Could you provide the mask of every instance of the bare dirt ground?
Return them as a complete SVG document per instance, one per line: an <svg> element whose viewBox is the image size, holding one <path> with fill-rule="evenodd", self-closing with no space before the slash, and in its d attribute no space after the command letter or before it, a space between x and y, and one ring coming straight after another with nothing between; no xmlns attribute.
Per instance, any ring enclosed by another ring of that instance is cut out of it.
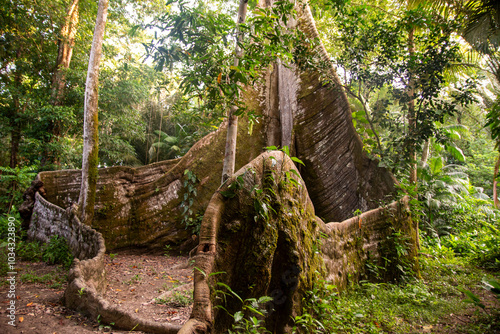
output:
<svg viewBox="0 0 500 334"><path fill-rule="evenodd" d="M106 298L110 302L119 304L125 309L136 313L140 316L154 321L181 324L187 320L191 312L193 269L187 266L188 257L167 256L160 254L146 254L133 250L116 252L107 257L106 265L108 282ZM6 278L2 277L0 283L0 333L69 334L110 332L115 333L128 333L129 331L116 330L106 324L100 323L99 319L90 319L64 307L61 299L64 293L67 271L58 266L52 266L41 263L19 262L16 266L17 275L16 288L16 328L8 324L8 310L9 300L7 296L9 288L6 283ZM164 292L168 295L162 299L158 299Z"/></svg>

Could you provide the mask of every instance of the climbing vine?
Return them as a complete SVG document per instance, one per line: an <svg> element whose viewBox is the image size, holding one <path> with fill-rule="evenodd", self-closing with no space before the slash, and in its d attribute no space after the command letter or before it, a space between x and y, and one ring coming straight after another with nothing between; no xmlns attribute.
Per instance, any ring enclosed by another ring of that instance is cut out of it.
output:
<svg viewBox="0 0 500 334"><path fill-rule="evenodd" d="M185 191L184 196L180 206L182 210L182 222L186 229L191 229L194 234L198 234L199 232L203 215L198 213L194 213L192 209L193 204L198 194L197 191L197 185L199 181L196 175L191 170L187 169L184 172L185 179L183 185Z"/></svg>

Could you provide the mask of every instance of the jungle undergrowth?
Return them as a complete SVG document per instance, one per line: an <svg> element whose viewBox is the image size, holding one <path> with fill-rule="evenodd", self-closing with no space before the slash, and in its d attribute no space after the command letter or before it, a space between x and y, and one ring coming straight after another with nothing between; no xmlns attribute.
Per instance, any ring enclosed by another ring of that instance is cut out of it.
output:
<svg viewBox="0 0 500 334"><path fill-rule="evenodd" d="M73 257L69 249L69 247L65 239L56 235L52 236L47 243L42 243L38 241L33 241L27 240L26 231L21 229L21 219L15 207L11 212L10 216L15 217L15 229L16 233L15 244L15 250L17 258L21 260L34 262L39 261L43 261L50 265L61 264L65 269L69 269L73 261ZM0 275L5 275L9 270L7 258L8 242L7 233L8 219L6 214L0 217Z"/></svg>
<svg viewBox="0 0 500 334"><path fill-rule="evenodd" d="M449 323L441 326L453 326L459 333L497 333L500 328L500 311L498 303L487 306L485 312L478 307L471 309L471 304L463 290L473 291L477 294L491 294L482 287L482 281L498 281L499 275L481 270L450 251L440 253L433 248L425 248L421 251L427 255L419 257L422 278L409 280L399 284L389 283L376 283L361 281L359 285L352 285L346 290L339 293L337 287L320 279L314 288L306 294L303 314L295 318L294 333L411 333L418 332L423 328L431 329L438 328L443 319L450 318ZM465 315L471 320L461 324L449 317Z"/></svg>

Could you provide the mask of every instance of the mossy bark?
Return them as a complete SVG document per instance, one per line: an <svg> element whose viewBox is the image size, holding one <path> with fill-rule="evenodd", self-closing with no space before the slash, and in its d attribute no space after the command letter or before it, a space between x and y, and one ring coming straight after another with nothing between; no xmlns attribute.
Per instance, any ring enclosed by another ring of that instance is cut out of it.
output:
<svg viewBox="0 0 500 334"><path fill-rule="evenodd" d="M162 249L165 244L178 245L191 237L193 231L182 224L182 203L184 195L184 172L187 168L194 173L199 181L196 185L197 195L191 208L194 213L203 214L211 197L220 185L226 130L225 123L216 131L208 135L193 146L183 158L153 164L136 168L124 167L103 168L98 170L95 211L92 227L102 233L106 241L106 246L108 250L126 247L137 246ZM66 208L77 202L81 185L81 170L65 170L63 171L43 172L38 175L39 180L43 182L45 191L44 197L49 201L61 207ZM248 134L248 125L246 119L241 119L238 134L240 148L236 153L236 168L239 168L262 153L265 144L260 136L264 124L254 124L254 134ZM25 216L29 219L29 211Z"/></svg>
<svg viewBox="0 0 500 334"><path fill-rule="evenodd" d="M96 188L98 172L98 83L100 62L102 51L102 47L107 16L108 0L99 0L97 16L89 62L86 84L84 110L84 125L82 171L82 179L78 203L80 220L87 225L91 225L93 220L95 206Z"/></svg>
<svg viewBox="0 0 500 334"><path fill-rule="evenodd" d="M232 315L241 310L242 304L240 300L231 296L234 291L242 300L269 296L273 299L266 307L269 312L264 319L266 328L273 333L288 333L292 332L293 318L302 313L303 299L308 291L313 289L316 279L325 279L341 289L363 278L371 278L370 264L381 266L390 259L390 263L380 274L379 280L395 280L400 274L398 264L409 270L418 270L416 263L416 235L409 211L407 197L386 207L372 210L339 223L334 222L326 224L316 216L304 182L290 158L281 152L265 152L241 169L212 197L204 217L200 234L200 241L195 258L194 305L190 322L185 325L181 333L197 333L193 326L201 333L226 333L234 321ZM396 245L405 247L406 255L397 254ZM228 293L225 299L220 292Z"/></svg>
<svg viewBox="0 0 500 334"><path fill-rule="evenodd" d="M194 303L192 318L196 319L196 324L204 323L214 333L223 333L232 326L233 318L227 314L233 314L241 309L242 303L236 298L222 298L216 290L225 290L218 283L226 284L242 299L270 296L274 298L267 306L269 312L265 319L266 327L274 333L290 332L292 317L301 313L304 293L312 288L314 273L323 271L323 262L318 250L319 227L312 203L309 198L306 187L291 160L280 151L264 153L236 173L213 197L204 216L196 259ZM216 306L223 306L225 311Z"/></svg>

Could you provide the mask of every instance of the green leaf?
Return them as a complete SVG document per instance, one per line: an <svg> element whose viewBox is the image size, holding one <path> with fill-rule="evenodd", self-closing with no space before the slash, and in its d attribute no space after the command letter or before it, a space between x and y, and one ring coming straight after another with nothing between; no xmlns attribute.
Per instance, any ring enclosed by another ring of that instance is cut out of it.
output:
<svg viewBox="0 0 500 334"><path fill-rule="evenodd" d="M236 193L232 191L228 190L229 191L220 191L221 195L222 195L227 198L234 198L236 195Z"/></svg>
<svg viewBox="0 0 500 334"><path fill-rule="evenodd" d="M464 293L468 298L463 301L470 303L471 303L483 309L485 309L485 305L482 303L481 302L480 298L470 291L462 288L458 286L458 290Z"/></svg>
<svg viewBox="0 0 500 334"><path fill-rule="evenodd" d="M296 157L291 157L291 160L298 163L303 165L305 166L305 164L303 162L303 161Z"/></svg>
<svg viewBox="0 0 500 334"><path fill-rule="evenodd" d="M450 153L455 159L461 162L465 162L466 159L464 154L462 150L458 147L456 145L452 144L453 145L446 145L446 151Z"/></svg>
<svg viewBox="0 0 500 334"><path fill-rule="evenodd" d="M288 156L290 156L290 154L289 147L285 145L281 150Z"/></svg>
<svg viewBox="0 0 500 334"><path fill-rule="evenodd" d="M236 323L242 320L243 318L243 313L240 311L239 311L235 313L234 316L234 320Z"/></svg>
<svg viewBox="0 0 500 334"><path fill-rule="evenodd" d="M201 269L197 267L194 267L194 269L199 271L205 278L207 277L206 273Z"/></svg>
<svg viewBox="0 0 500 334"><path fill-rule="evenodd" d="M226 284L221 282L217 282L217 285L220 286L224 287L225 288L234 296L243 303L243 301L241 297L237 294Z"/></svg>
<svg viewBox="0 0 500 334"><path fill-rule="evenodd" d="M258 299L258 303L260 303L260 304L269 302L273 300L273 298L269 296L263 296Z"/></svg>
<svg viewBox="0 0 500 334"><path fill-rule="evenodd" d="M440 156L436 157L434 157L430 159L429 160L429 165L431 172L435 175L440 173L444 165L443 158Z"/></svg>

